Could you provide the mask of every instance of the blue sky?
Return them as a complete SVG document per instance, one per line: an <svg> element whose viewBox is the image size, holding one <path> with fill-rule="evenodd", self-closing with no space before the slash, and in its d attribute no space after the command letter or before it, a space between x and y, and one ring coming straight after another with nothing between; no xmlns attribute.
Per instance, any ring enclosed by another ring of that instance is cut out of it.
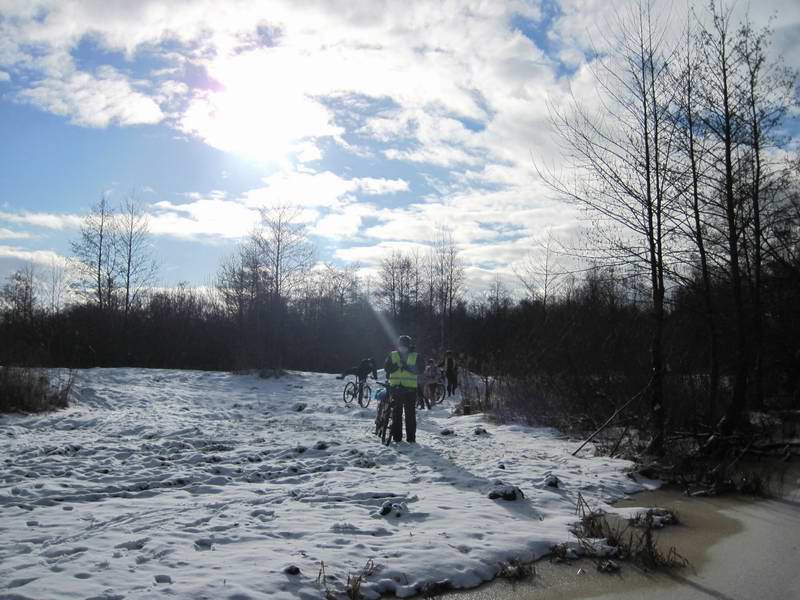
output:
<svg viewBox="0 0 800 600"><path fill-rule="evenodd" d="M106 192L113 202L134 191L147 206L163 285L210 283L221 260L257 222L258 206L297 203L317 244L320 261L357 262L367 274L394 248L425 248L440 225L450 227L461 248L473 289L488 285L496 273L513 282L513 269L550 229L567 236L579 226L576 210L559 202L538 182L530 159L553 159L556 147L548 132L547 104L587 90L590 35L608 16L609 4L601 1L409 2L384 1L314 2L236 0L46 1L0 0L0 277L29 261L45 267L68 256L81 216ZM797 62L800 51L800 9L795 2L772 0L753 17L757 23L778 10L774 50Z"/></svg>

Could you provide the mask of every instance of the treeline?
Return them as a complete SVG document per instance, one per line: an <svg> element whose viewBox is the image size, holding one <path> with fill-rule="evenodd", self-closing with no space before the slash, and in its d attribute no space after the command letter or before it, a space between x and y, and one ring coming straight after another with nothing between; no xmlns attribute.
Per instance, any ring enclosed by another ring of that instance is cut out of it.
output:
<svg viewBox="0 0 800 600"><path fill-rule="evenodd" d="M669 14L669 7L643 2L618 12L615 26L603 40L603 59L592 63L594 82L592 100L554 108L553 123L570 167L567 175L539 169L550 188L591 211L597 220L591 253L644 274L650 291L651 423L654 449L660 450L665 423L664 404L669 345L667 293L672 285L691 287L703 296L704 318L702 326L709 380L709 403L715 406L730 376L733 390L721 431L726 434L743 424L748 400L755 408L764 406L767 379L765 366L767 270L793 270L796 247L796 222L790 222L796 207L797 164L785 154L791 146L787 117L797 102L797 74L770 54L771 29L755 29L747 15L737 23L733 6L712 0L706 10L676 16L685 26L681 34L674 35L675 14ZM731 295L721 307L716 294L721 288ZM727 348L733 349L733 362L728 361Z"/></svg>
<svg viewBox="0 0 800 600"><path fill-rule="evenodd" d="M747 20L735 25L731 11L713 2L701 19L692 14L685 32L674 38L648 3L620 15L617 30L606 41L605 60L596 62L594 105L560 106L552 118L569 163L569 177L541 168L540 174L562 197L586 208L594 220L590 242L579 249L591 266L578 273L562 264L563 242L550 235L516 272L524 298L513 297L499 280L481 296L467 291L464 265L452 234L443 227L423 252L396 252L383 259L373 277L358 277L358 266L320 264L307 232L291 206L263 209L260 225L221 266L209 289L153 290L155 264L149 251L146 214L132 198L113 211L104 198L89 214L72 249L78 277L68 285L51 273L46 293L38 295L35 275L27 269L16 273L5 285L0 362L83 366L132 366L214 369L292 369L338 371L369 355L381 359L399 332L413 335L423 355L440 356L445 347L455 350L472 371L486 376L484 390L504 379L515 384L505 390L504 402L519 409L556 410L561 406L592 419L643 388L650 404L640 415L649 420L656 452L666 426L688 418L714 424L724 414L726 431L742 425L746 408L799 406L800 323L800 163L791 154L791 108L797 103L797 77L769 55L770 30L755 30ZM66 288L78 301L61 307Z"/></svg>

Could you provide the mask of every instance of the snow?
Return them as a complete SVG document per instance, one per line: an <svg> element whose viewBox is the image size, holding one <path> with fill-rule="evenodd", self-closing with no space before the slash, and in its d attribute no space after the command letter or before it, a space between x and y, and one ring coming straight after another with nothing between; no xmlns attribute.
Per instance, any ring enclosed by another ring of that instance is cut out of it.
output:
<svg viewBox="0 0 800 600"><path fill-rule="evenodd" d="M372 433L375 402L366 409L344 406L341 400L342 383L329 374L295 373L277 380L223 373L128 369L95 369L78 372L72 407L46 416L0 416L0 598L151 598L158 594L190 599L320 598L325 588L341 593L349 574L360 574L372 560L360 592L370 599L387 592L408 598L427 584L447 580L456 588L473 587L494 577L505 560L540 558L555 544L569 540L578 493L597 507L655 484L629 477L630 462L593 455L589 446L577 458L570 455L576 444L553 429L494 424L481 416L453 417L450 401L431 411L418 411L418 444L381 445ZM524 495L513 501L487 497L498 486L516 486ZM324 562L325 583L317 578Z"/></svg>

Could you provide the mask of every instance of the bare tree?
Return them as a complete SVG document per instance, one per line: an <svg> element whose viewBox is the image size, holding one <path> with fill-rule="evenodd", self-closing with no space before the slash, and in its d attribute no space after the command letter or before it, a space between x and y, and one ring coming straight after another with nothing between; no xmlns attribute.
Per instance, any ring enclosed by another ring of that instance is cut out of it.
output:
<svg viewBox="0 0 800 600"><path fill-rule="evenodd" d="M33 264L28 264L13 273L8 277L7 282L0 291L0 298L13 320L32 323L37 302L35 293L36 289Z"/></svg>
<svg viewBox="0 0 800 600"><path fill-rule="evenodd" d="M765 248L767 256L777 265L793 275L796 279L800 280L800 156L796 156L793 160L789 161L783 177L783 181L779 187L776 196L776 209L772 218L768 224L769 230L769 235L765 237Z"/></svg>
<svg viewBox="0 0 800 600"><path fill-rule="evenodd" d="M732 24L732 10L713 0L709 3L710 24L700 30L699 59L699 74L702 84L698 90L699 109L698 116L713 141L707 154L707 162L712 179L712 197L718 204L721 215L722 231L727 247L727 261L734 306L736 338L733 398L728 408L725 428L729 431L741 421L746 401L748 365L745 313L741 267L741 249L744 212L743 197L736 193L740 174L737 169L737 156L741 150L746 131L742 103L741 61L736 51L736 42Z"/></svg>
<svg viewBox="0 0 800 600"><path fill-rule="evenodd" d="M149 218L142 205L134 194L130 194L122 201L117 218L117 233L115 237L116 251L119 257L120 283L122 290L123 313L126 320L132 307L139 301L142 291L153 284L158 272L158 264L153 257L149 236Z"/></svg>
<svg viewBox="0 0 800 600"><path fill-rule="evenodd" d="M649 2L642 0L624 14L618 14L612 34L605 40L608 46L607 59L595 62L597 112L575 101L571 111L553 107L553 123L575 179L538 171L545 181L564 196L587 208L603 222L597 230L602 249L614 263L644 268L648 274L651 290L652 337L651 348L651 401L653 438L651 448L655 452L662 451L664 430L663 391L664 362L663 347L665 276L676 198L675 182L671 176L674 147L674 125L668 115L675 95L667 67L675 51L668 45L666 15L656 15Z"/></svg>
<svg viewBox="0 0 800 600"><path fill-rule="evenodd" d="M313 265L314 249L309 240L306 226L299 221L300 213L298 208L288 205L261 209L261 227L252 235L255 245L269 273L272 297L276 299L289 300Z"/></svg>
<svg viewBox="0 0 800 600"><path fill-rule="evenodd" d="M55 259L52 259L42 282L42 293L47 305L47 309L50 314L58 314L65 305L70 284L68 272L66 266Z"/></svg>
<svg viewBox="0 0 800 600"><path fill-rule="evenodd" d="M440 343L443 349L446 345L448 335L452 327L452 315L455 304L464 290L465 275L463 263L451 229L441 225L437 230L429 255L429 266L428 271L430 282L428 286L431 294L431 304L435 307L440 319Z"/></svg>
<svg viewBox="0 0 800 600"><path fill-rule="evenodd" d="M248 260L249 255L254 254L248 252L245 246L242 246L231 256L223 260L217 275L216 287L229 314L235 315L240 328L244 323L245 316L255 299L255 293L254 278L258 272L251 269L252 262Z"/></svg>
<svg viewBox="0 0 800 600"><path fill-rule="evenodd" d="M393 251L389 256L382 259L379 266L378 281L375 293L378 300L385 309L389 311L395 320L401 320L407 316L412 303L412 298L416 296L415 287L415 274L414 263L411 256L406 255L399 251Z"/></svg>
<svg viewBox="0 0 800 600"><path fill-rule="evenodd" d="M523 286L531 300L538 300L542 302L544 318L546 319L548 305L558 293L565 275L564 271L561 267L557 253L558 242L549 227L546 233L545 239L537 244L533 252L529 252L521 264L514 268L514 272L517 278Z"/></svg>
<svg viewBox="0 0 800 600"><path fill-rule="evenodd" d="M713 414L716 408L719 386L719 337L717 329L717 318L713 304L711 274L707 247L706 232L710 201L707 194L708 166L706 160L709 138L698 115L700 109L697 89L700 84L698 80L697 49L690 15L688 14L684 48L673 72L676 90L674 118L676 122L678 150L685 164L678 170L687 183L681 186L684 218L679 220L683 230L697 251L702 282L709 341L709 384L708 413Z"/></svg>
<svg viewBox="0 0 800 600"><path fill-rule="evenodd" d="M257 332L264 325L269 326L272 335L265 337L267 345L267 360L272 363L270 367L281 368L285 346L285 320L288 304L302 289L304 281L314 264L314 245L309 241L306 225L300 222L300 210L288 204L271 208L262 208L260 226L253 234L251 247L255 255L251 258L254 282L256 286L257 312ZM262 293L261 284L267 284L266 302L261 302ZM266 308L264 323L260 316L262 307Z"/></svg>
<svg viewBox="0 0 800 600"><path fill-rule="evenodd" d="M105 193L99 202L92 208L81 226L79 239L72 242L72 248L81 280L78 289L81 294L94 301L101 310L110 310L115 308L118 284L118 257L116 240L116 215L110 206Z"/></svg>
<svg viewBox="0 0 800 600"><path fill-rule="evenodd" d="M779 61L772 63L768 62L767 52L771 42L772 31L770 27L755 30L747 17L738 29L735 49L744 75L742 119L746 121L748 154L746 162L750 168L749 176L752 243L752 270L751 285L753 332L755 403L759 409L763 404L763 342L762 273L765 223L764 213L772 208L771 198L782 183L783 165L769 159L770 151L781 145L778 131L791 107L796 104L795 89L797 81L797 72L787 68Z"/></svg>
<svg viewBox="0 0 800 600"><path fill-rule="evenodd" d="M399 264L402 259L402 255L395 251L390 256L383 258L380 262L378 274L378 281L375 291L375 295L380 305L391 313L393 319L397 319L398 313L398 291L400 274Z"/></svg>
<svg viewBox="0 0 800 600"><path fill-rule="evenodd" d="M499 273L495 273L490 286L485 294L486 301L491 312L496 313L508 308L511 304L512 300L508 287L504 283Z"/></svg>

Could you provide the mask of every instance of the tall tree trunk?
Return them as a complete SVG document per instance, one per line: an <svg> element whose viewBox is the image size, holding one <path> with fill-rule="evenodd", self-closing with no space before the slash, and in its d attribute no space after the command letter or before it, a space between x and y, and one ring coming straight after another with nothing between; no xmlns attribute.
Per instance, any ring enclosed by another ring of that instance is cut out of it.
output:
<svg viewBox="0 0 800 600"><path fill-rule="evenodd" d="M651 311L653 322L653 331L651 341L651 402L653 438L649 450L657 455L663 452L664 413L663 408L663 357L662 352L663 330L663 281L661 273L660 206L653 196L660 197L657 163L659 155L655 156L655 167L652 150L658 151L658 119L655 98L652 48L644 48L644 36L640 36L640 46L643 129L644 154L644 175L646 180L645 199L646 204L652 297ZM653 94L653 105L648 106L648 94ZM653 138L651 141L650 122L653 118ZM648 87L648 74L650 82Z"/></svg>
<svg viewBox="0 0 800 600"><path fill-rule="evenodd" d="M761 200L760 195L762 172L760 131L757 110L755 103L755 82L751 73L750 87L750 102L752 126L752 140L754 157L753 162L752 187L752 199L754 239L753 325L754 377L754 406L758 409L763 408L763 386L762 367L763 361L762 342L762 306L761 302L762 274L762 255Z"/></svg>
<svg viewBox="0 0 800 600"><path fill-rule="evenodd" d="M694 132L696 127L694 111L693 73L689 48L691 43L687 29L686 110L688 137L688 152L691 171L692 193L692 209L694 224L694 235L699 255L709 341L709 390L707 410L708 416L712 419L716 415L719 384L719 365L718 336L712 294L712 288L701 218L699 184L699 174Z"/></svg>
<svg viewBox="0 0 800 600"><path fill-rule="evenodd" d="M727 40L721 40L721 73L723 88L723 135L725 170L725 213L727 225L728 250L730 263L730 279L734 301L736 332L736 348L735 352L733 397L726 414L725 433L729 432L741 424L746 404L747 378L748 373L745 322L739 252L739 236L737 218L737 202L734 191L733 140L733 117L729 77L730 77L727 52Z"/></svg>

